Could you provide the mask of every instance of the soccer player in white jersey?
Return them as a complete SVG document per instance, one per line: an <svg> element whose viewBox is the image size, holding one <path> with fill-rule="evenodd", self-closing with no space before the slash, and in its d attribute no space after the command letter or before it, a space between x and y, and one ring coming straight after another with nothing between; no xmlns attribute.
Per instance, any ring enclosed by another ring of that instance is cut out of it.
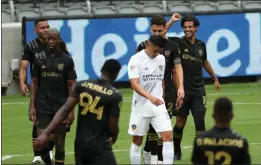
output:
<svg viewBox="0 0 261 165"><path fill-rule="evenodd" d="M132 56L129 62L128 67L128 73L130 81L131 87L134 91L133 94L132 107L132 111L130 117L128 134L132 135L132 142L130 152L131 164L140 164L141 156L141 146L144 134L146 136L150 122L154 129L159 133L162 138L163 142L163 164L172 164L174 155L171 121L167 112L163 98L164 98L164 82L163 82L165 67L165 57L159 53L164 46L165 40L160 36L151 36L148 41L145 49Z"/></svg>

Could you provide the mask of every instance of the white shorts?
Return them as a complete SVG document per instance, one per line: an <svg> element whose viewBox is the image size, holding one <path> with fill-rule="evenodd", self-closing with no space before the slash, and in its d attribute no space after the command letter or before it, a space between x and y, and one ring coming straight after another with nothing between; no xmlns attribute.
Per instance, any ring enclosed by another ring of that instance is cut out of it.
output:
<svg viewBox="0 0 261 165"><path fill-rule="evenodd" d="M171 121L169 117L169 114L166 112L163 113L155 116L150 117L146 117L140 116L133 112L132 112L130 117L128 133L133 136L145 136L147 133L149 128L149 124L152 124L153 127L158 133L168 131L172 131L172 126Z"/></svg>

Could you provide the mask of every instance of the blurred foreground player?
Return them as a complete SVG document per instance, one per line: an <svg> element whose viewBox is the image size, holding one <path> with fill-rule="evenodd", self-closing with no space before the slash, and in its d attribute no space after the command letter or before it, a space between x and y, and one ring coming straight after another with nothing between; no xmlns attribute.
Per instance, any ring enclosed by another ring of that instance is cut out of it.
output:
<svg viewBox="0 0 261 165"><path fill-rule="evenodd" d="M166 107L171 118L173 109L178 108L178 109L183 105L178 104L180 99L183 99L184 95L183 80L183 70L181 64L180 51L178 45L174 42L165 38L165 33L166 21L164 17L160 15L154 15L151 20L151 35L159 35L165 39L165 43L163 49L160 53L165 56L166 66L164 75L165 95L164 99ZM144 164L155 164L163 162L162 151L162 142L161 138L158 142L158 135L150 123L150 125L143 151ZM143 41L138 45L136 52L139 52L146 48L146 43L149 41ZM176 103L175 97L173 81L180 83L178 85L177 94L179 97ZM177 20L181 17L173 17ZM176 13L176 14L177 16L180 14ZM173 72L175 68L176 72Z"/></svg>
<svg viewBox="0 0 261 165"><path fill-rule="evenodd" d="M181 21L181 25L183 28L185 36L180 38L176 37L168 37L168 39L172 40L179 44L179 46L181 53L181 61L184 74L184 85L185 95L183 104L179 111L173 111L173 115L176 115L176 123L173 129L175 160L180 160L182 155L180 146L183 134L183 130L187 121L187 117L191 111L194 121L196 133L196 136L205 131L205 125L206 103L206 94L203 76L203 72L202 67L206 70L214 81L215 90L218 92L220 89L220 85L218 79L215 74L207 58L207 53L206 46L204 42L196 38L196 33L200 24L199 20L195 17L191 15L188 15L183 17ZM166 30L170 27L170 23L167 23Z"/></svg>
<svg viewBox="0 0 261 165"><path fill-rule="evenodd" d="M33 64L31 92L30 107L30 118L34 123L36 127L38 136L41 134L51 121L57 111L66 101L66 100L71 93L72 87L76 80L76 73L74 67L74 63L71 57L67 55L67 54L60 50L60 35L58 29L49 29L47 36L47 48L45 52L46 59L41 61L35 62ZM67 129L72 123L74 119L74 115L73 110L67 117L66 121L62 123L52 132L55 136L55 165L63 165L65 157L65 138ZM52 164L49 156L49 142L41 151L41 157L45 164Z"/></svg>
<svg viewBox="0 0 261 165"><path fill-rule="evenodd" d="M231 100L227 98L220 98L216 100L214 106L213 115L212 115L215 121L215 126L211 129L202 134L195 139L194 146L192 154L192 163L196 165L203 164L230 164L236 165L234 164L250 165L251 161L249 153L248 143L246 139L240 135L236 133L230 128L230 124L232 120L233 116L233 106Z"/></svg>
<svg viewBox="0 0 261 165"><path fill-rule="evenodd" d="M122 96L118 90L111 85L114 80L116 79L121 68L120 63L116 60L110 59L105 62L101 70L101 78L97 80L85 80L77 83L72 93L69 97L66 102L59 110L52 121L42 134L36 140L36 147L42 146L48 138L48 135L64 120L67 115L73 111L75 105L79 102L79 108L75 144L75 161L77 165L90 164L105 165L116 165L116 161L112 149L111 145L115 143L117 139L119 131L118 123L120 115L120 111L122 104Z"/></svg>
<svg viewBox="0 0 261 165"><path fill-rule="evenodd" d="M164 97L164 75L166 62L164 56L160 54L160 53L165 45L165 39L158 35L153 35L147 40L145 49L133 55L129 61L128 68L128 73L130 81L131 87L133 90L132 108L129 123L129 127L128 132L132 137L132 142L130 152L131 164L140 164L141 156L141 145L143 140L143 136L147 135L150 123L156 132L160 134L163 142L163 164L172 164L174 155L173 148L172 130L171 121L167 111L163 97Z"/></svg>
<svg viewBox="0 0 261 165"><path fill-rule="evenodd" d="M46 47L46 43L47 33L50 27L48 21L45 19L39 19L34 22L35 27L34 30L38 37L31 41L25 46L24 53L21 60L20 65L20 71L19 75L20 83L20 89L23 96L27 96L26 95L28 91L27 85L25 84L27 73L27 68L29 64L30 63L31 63L30 68L30 72L32 72L32 62L33 64L35 57L39 60L44 60L45 57L43 53L45 51ZM42 160L38 152L34 150L34 158L32 162L34 164L40 164ZM61 40L60 46L61 50L68 54L69 54L66 47L65 43ZM37 136L36 129L34 125L33 127L32 136L32 141L34 145L34 141ZM54 145L50 146L50 156L52 160L52 150L53 146ZM50 135L50 139L54 139L54 135Z"/></svg>

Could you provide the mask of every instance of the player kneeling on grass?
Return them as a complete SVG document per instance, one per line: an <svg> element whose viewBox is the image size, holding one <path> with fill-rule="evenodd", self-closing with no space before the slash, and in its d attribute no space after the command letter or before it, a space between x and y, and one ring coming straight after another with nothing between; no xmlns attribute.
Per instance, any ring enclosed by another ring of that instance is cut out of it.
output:
<svg viewBox="0 0 261 165"><path fill-rule="evenodd" d="M197 165L202 164L229 164L234 165L239 164L250 165L251 163L250 155L249 154L248 143L246 139L240 135L236 133L230 128L230 124L232 120L233 116L233 107L231 99L225 98L219 98L215 101L213 113L213 117L215 121L215 126L211 129L202 134L195 139L194 146L192 154L192 160L193 164Z"/></svg>
<svg viewBox="0 0 261 165"><path fill-rule="evenodd" d="M38 136L41 135L44 130L52 120L54 116L57 111L66 101L72 90L72 87L75 82L76 78L76 73L74 67L74 63L71 57L66 54L60 50L60 35L58 29L49 29L47 36L47 48L45 52L46 60L38 60L33 64L32 77L31 93L30 104L30 118L34 123L36 127ZM63 165L65 157L65 138L67 129L72 123L74 119L74 114L72 111L67 117L67 119L62 123L52 132L55 136L54 143L55 141L55 165ZM41 149L41 157L45 164L51 164L51 161L49 153L49 143Z"/></svg>
<svg viewBox="0 0 261 165"><path fill-rule="evenodd" d="M146 48L131 57L128 66L128 73L132 89L134 90L132 104L132 111L130 117L128 134L132 135L132 142L130 152L131 164L140 164L141 156L141 146L144 134L145 136L149 128L150 123L156 131L161 135L163 142L163 164L172 164L174 155L171 121L163 100L164 84L164 74L166 62L164 56L160 54L165 44L165 40L159 35L154 35L149 38L146 44Z"/></svg>
<svg viewBox="0 0 261 165"><path fill-rule="evenodd" d="M48 135L59 126L66 117L66 116L72 112L76 104L79 103L79 108L75 144L75 161L77 165L89 164L104 165L116 165L115 157L111 145L115 143L117 139L119 131L118 124L122 102L122 96L118 90L110 84L116 79L121 68L120 63L116 60L111 59L106 61L101 70L101 78L96 80L85 80L77 83L72 93L63 106L59 110L52 121L40 136L35 140L35 147L38 148L44 145L48 138Z"/></svg>

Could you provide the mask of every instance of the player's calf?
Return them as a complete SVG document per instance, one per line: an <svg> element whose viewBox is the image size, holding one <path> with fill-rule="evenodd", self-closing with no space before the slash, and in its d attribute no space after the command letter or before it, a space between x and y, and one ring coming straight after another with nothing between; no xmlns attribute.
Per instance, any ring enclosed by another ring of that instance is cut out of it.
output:
<svg viewBox="0 0 261 165"><path fill-rule="evenodd" d="M183 135L183 130L185 126L187 117L181 117L177 116L176 119L176 123L173 129L173 133L174 149L174 154L175 152L174 160L181 160L181 143Z"/></svg>
<svg viewBox="0 0 261 165"><path fill-rule="evenodd" d="M160 133L163 143L162 156L163 154L163 164L171 164L173 163L174 153L173 138L173 134L172 129L171 131L167 131L163 132Z"/></svg>
<svg viewBox="0 0 261 165"><path fill-rule="evenodd" d="M56 136L55 141L55 150L56 148L55 157L55 165L64 165L65 155L65 133L62 133L54 135Z"/></svg>
<svg viewBox="0 0 261 165"><path fill-rule="evenodd" d="M143 137L141 136L133 136L132 144L131 145L130 152L131 164L140 164L141 158L141 146Z"/></svg>

